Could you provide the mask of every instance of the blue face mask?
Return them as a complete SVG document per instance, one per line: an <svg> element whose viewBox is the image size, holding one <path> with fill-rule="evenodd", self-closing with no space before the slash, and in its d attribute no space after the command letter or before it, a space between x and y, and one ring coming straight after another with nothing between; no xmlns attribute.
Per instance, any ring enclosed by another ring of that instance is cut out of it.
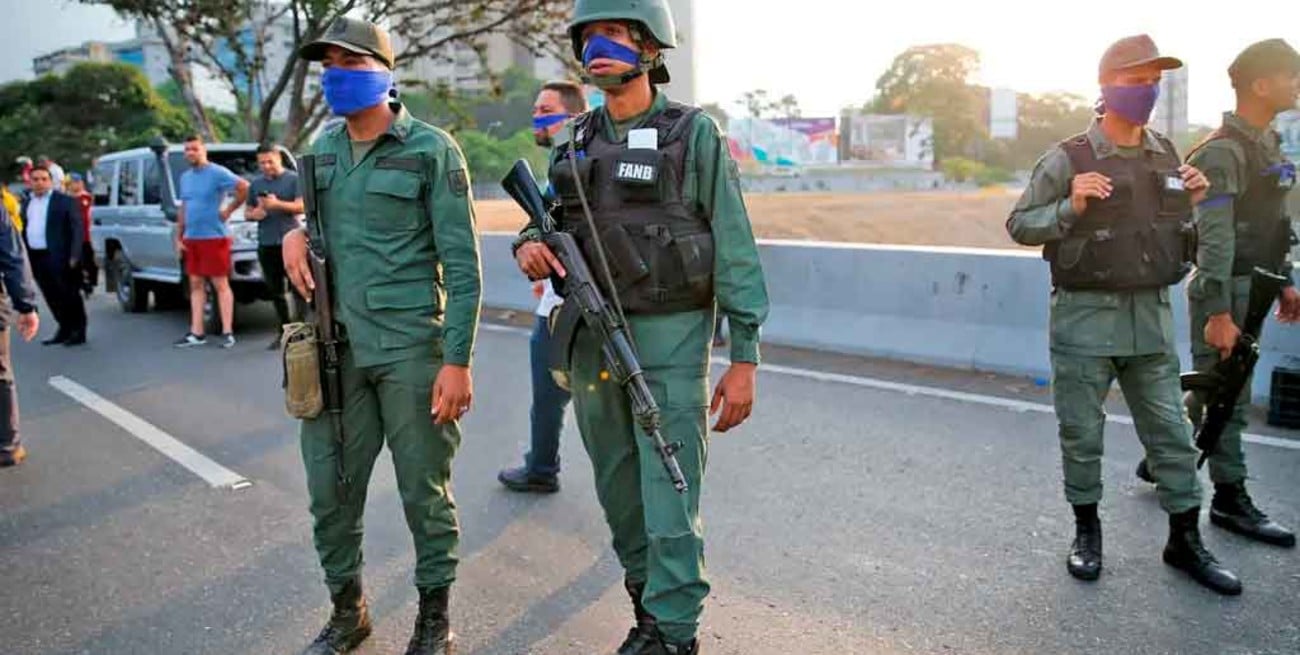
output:
<svg viewBox="0 0 1300 655"><path fill-rule="evenodd" d="M1149 120L1159 95L1159 84L1133 86L1102 86L1102 100L1105 112L1112 112L1132 123L1139 125L1145 125Z"/></svg>
<svg viewBox="0 0 1300 655"><path fill-rule="evenodd" d="M355 70L336 67L329 67L322 73L321 83L325 99L335 115L346 116L385 102L390 96L390 91L394 86L392 71L385 70Z"/></svg>
<svg viewBox="0 0 1300 655"><path fill-rule="evenodd" d="M566 114L561 113L559 114L544 115L532 117L532 123L534 131L546 131L550 128L565 121L570 117Z"/></svg>
<svg viewBox="0 0 1300 655"><path fill-rule="evenodd" d="M588 69L594 59L610 59L626 63L635 67L640 65L640 53L633 49L623 45L601 35L594 35L587 40L583 52L583 67Z"/></svg>

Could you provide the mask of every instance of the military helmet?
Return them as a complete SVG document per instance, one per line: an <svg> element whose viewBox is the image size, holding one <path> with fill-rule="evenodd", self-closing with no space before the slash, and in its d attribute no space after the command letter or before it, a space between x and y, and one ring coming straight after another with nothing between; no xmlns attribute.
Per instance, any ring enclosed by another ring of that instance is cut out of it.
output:
<svg viewBox="0 0 1300 655"><path fill-rule="evenodd" d="M584 45L581 32L587 24L600 21L625 21L639 24L649 38L653 39L661 49L675 48L677 44L675 23L667 0L576 0L573 17L569 24L569 32L575 59L582 61ZM650 81L655 84L666 83L670 80L667 68L661 64L650 70Z"/></svg>

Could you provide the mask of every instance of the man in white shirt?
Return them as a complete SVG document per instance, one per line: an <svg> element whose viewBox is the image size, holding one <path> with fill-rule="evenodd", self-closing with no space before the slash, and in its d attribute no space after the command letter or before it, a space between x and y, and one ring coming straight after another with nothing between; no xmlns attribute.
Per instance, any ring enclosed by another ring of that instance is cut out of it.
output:
<svg viewBox="0 0 1300 655"><path fill-rule="evenodd" d="M45 168L49 171L53 184L54 190L64 191L65 173L62 167L45 155L40 155L38 159L37 165Z"/></svg>
<svg viewBox="0 0 1300 655"><path fill-rule="evenodd" d="M559 490L558 474L560 469L558 449L565 411L570 402L570 393L557 385L548 367L550 345L549 316L564 300L555 293L549 279L535 284L534 292L541 299L535 311L534 329L530 341L530 357L532 373L532 393L530 450L525 457L525 466L502 470L497 479L510 490L522 492L551 493ZM587 102L581 86L573 82L559 81L545 84L538 96L533 109L533 124L535 140L540 147L550 148L554 135L560 131L568 119L587 110Z"/></svg>

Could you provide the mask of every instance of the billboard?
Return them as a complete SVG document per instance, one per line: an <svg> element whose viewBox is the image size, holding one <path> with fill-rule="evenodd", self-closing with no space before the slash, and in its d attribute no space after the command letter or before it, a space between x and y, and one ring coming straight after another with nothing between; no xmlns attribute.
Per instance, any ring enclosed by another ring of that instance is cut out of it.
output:
<svg viewBox="0 0 1300 655"><path fill-rule="evenodd" d="M1164 71L1160 84L1159 95L1149 123L1150 127L1171 138L1178 139L1189 131L1188 99L1188 71L1186 66L1177 69Z"/></svg>
<svg viewBox="0 0 1300 655"><path fill-rule="evenodd" d="M782 118L774 119L732 118L728 126L728 141L733 158L742 163L787 167L836 164L838 160L838 137L835 118Z"/></svg>
<svg viewBox="0 0 1300 655"><path fill-rule="evenodd" d="M887 115L850 113L843 117L841 139L841 158L843 162L891 167L931 169L934 161L933 148L933 124L930 118L908 115Z"/></svg>
<svg viewBox="0 0 1300 655"><path fill-rule="evenodd" d="M989 135L995 139L1016 139L1018 134L1018 102L1016 90L1011 89L995 88L990 90Z"/></svg>

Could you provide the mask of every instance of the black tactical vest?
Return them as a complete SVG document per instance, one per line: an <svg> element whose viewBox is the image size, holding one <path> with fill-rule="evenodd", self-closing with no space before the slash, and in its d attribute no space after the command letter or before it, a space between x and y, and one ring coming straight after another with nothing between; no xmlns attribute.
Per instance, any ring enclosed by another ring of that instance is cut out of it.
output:
<svg viewBox="0 0 1300 655"><path fill-rule="evenodd" d="M687 204L682 196L686 173L686 155L698 109L672 102L641 127L658 131L657 149L628 149L626 140L614 143L605 139L605 112L589 112L575 119L571 142L560 149L550 168L550 180L563 208L561 228L574 234L604 293L610 293L602 273L592 234L584 217L570 158L576 156L578 174L624 310L629 314L662 314L706 308L712 305L714 246L709 220Z"/></svg>
<svg viewBox="0 0 1300 655"><path fill-rule="evenodd" d="M1157 135L1164 152L1145 151L1141 158L1112 157L1097 158L1086 135L1079 135L1061 143L1075 173L1098 172L1110 178L1114 190L1107 199L1089 198L1086 210L1064 238L1045 247L1044 258L1050 262L1054 286L1070 290L1084 289L1117 291L1157 288L1176 284L1189 272L1194 258L1194 227L1189 193L1184 189L1179 172L1180 162L1172 144Z"/></svg>
<svg viewBox="0 0 1300 655"><path fill-rule="evenodd" d="M1195 152L1212 140L1226 138L1236 142L1246 154L1246 178L1240 181L1243 188L1234 203L1235 243L1233 275L1249 275L1256 266L1275 272L1281 268L1295 239L1286 209L1287 195L1295 184L1295 168L1282 158L1272 158L1263 146L1238 129L1225 125L1213 132L1192 151Z"/></svg>

